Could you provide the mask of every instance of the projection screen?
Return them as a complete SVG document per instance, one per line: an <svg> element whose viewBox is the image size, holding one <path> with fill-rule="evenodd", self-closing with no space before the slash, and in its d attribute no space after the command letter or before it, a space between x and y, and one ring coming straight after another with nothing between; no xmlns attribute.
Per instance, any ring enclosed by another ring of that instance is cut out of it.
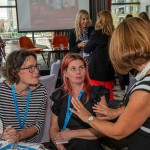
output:
<svg viewBox="0 0 150 150"><path fill-rule="evenodd" d="M16 0L17 10L18 31L19 32L30 32L43 31L47 31L64 30L74 28L74 23L76 14L79 9L84 9L88 11L89 13L89 0Z"/></svg>

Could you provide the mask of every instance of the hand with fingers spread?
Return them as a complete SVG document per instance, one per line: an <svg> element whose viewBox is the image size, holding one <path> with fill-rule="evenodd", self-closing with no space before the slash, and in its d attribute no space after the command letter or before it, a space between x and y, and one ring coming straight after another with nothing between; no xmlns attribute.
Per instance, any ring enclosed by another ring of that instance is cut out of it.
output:
<svg viewBox="0 0 150 150"><path fill-rule="evenodd" d="M124 106L116 109L113 109L105 106L99 103L96 104L92 107L94 112L95 112L97 117L102 120L112 120L120 116L120 115L124 110Z"/></svg>
<svg viewBox="0 0 150 150"><path fill-rule="evenodd" d="M78 116L82 121L87 123L88 122L88 118L93 115L83 106L83 105L79 100L72 98L72 100L71 101L75 109L75 110L70 108L71 112L72 112Z"/></svg>
<svg viewBox="0 0 150 150"><path fill-rule="evenodd" d="M96 113L96 115L99 119L106 120L111 120L116 118L117 117L118 117L117 113L117 109L112 109L103 105L99 103L96 104L92 107L94 112Z"/></svg>

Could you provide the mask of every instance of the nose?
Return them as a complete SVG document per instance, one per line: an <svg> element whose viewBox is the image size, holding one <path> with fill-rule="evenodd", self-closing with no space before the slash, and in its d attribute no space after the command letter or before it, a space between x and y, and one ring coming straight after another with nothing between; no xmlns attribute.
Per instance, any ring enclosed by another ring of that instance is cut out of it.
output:
<svg viewBox="0 0 150 150"><path fill-rule="evenodd" d="M38 73L39 75L39 70L36 66L34 72L34 73Z"/></svg>
<svg viewBox="0 0 150 150"><path fill-rule="evenodd" d="M77 68L76 71L77 74L80 74L81 71L80 68Z"/></svg>
<svg viewBox="0 0 150 150"><path fill-rule="evenodd" d="M85 19L85 23L88 23L89 20L87 19Z"/></svg>

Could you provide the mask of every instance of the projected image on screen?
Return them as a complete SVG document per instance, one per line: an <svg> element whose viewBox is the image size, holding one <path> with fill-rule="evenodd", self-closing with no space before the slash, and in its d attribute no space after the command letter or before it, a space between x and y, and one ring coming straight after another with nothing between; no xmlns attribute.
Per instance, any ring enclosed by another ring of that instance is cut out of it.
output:
<svg viewBox="0 0 150 150"><path fill-rule="evenodd" d="M42 31L55 30L66 29L70 29L74 27L74 23L76 14L79 9L85 9L85 5L87 11L89 10L89 6L86 2L90 0L82 0L82 2L81 4L81 0L25 0L16 0L17 6L18 27L19 32L24 31Z"/></svg>
<svg viewBox="0 0 150 150"><path fill-rule="evenodd" d="M75 0L45 0L45 2L49 7L51 9L59 9L73 7L75 6Z"/></svg>
<svg viewBox="0 0 150 150"><path fill-rule="evenodd" d="M37 3L35 2L30 1L31 22L32 26L31 28L42 30L43 28L47 29L46 28L56 29L59 28L59 29L63 28L67 29L74 25L74 18L73 20L72 16L76 16L75 15L78 10L78 1L76 0L49 0L51 1L43 0L37 0ZM71 1L74 2L74 5L70 5ZM38 16L37 14L38 12ZM71 13L68 13L69 12Z"/></svg>

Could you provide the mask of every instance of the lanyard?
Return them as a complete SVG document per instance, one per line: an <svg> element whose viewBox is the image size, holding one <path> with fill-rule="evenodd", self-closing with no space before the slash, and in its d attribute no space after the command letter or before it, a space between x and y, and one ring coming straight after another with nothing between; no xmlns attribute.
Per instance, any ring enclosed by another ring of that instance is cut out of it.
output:
<svg viewBox="0 0 150 150"><path fill-rule="evenodd" d="M71 110L70 112L71 99L71 95L69 93L68 98L68 103L67 108L66 115L63 127L63 130L65 130L67 126L69 121L72 114ZM83 89L82 89L79 94L78 97L79 101L84 91ZM73 107L72 109L74 109Z"/></svg>
<svg viewBox="0 0 150 150"><path fill-rule="evenodd" d="M11 86L13 98L15 107L18 120L19 124L20 124L20 128L23 129L24 128L24 124L25 124L28 111L29 104L30 102L30 88L28 88L28 94L27 98L26 107L24 114L24 118L22 119L20 118L20 114L17 101L15 91L14 84L11 85Z"/></svg>
<svg viewBox="0 0 150 150"><path fill-rule="evenodd" d="M83 35L81 33L80 40L83 41L87 41L88 39L88 30L89 29L85 28L85 37L81 36Z"/></svg>

